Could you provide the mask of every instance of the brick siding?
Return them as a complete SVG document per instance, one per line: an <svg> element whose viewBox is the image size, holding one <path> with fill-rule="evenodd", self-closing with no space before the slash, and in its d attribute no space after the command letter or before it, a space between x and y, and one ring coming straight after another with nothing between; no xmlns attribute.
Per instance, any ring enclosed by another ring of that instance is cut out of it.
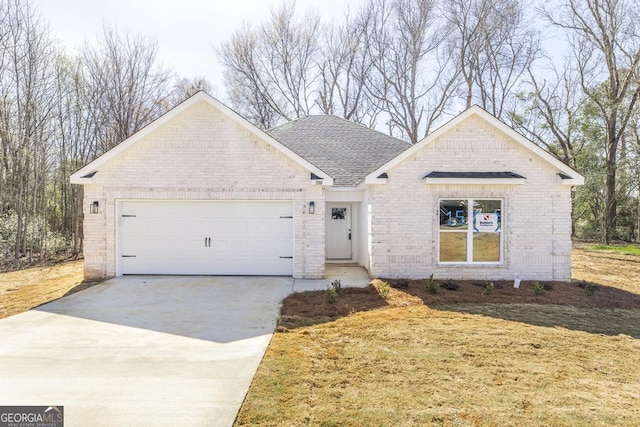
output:
<svg viewBox="0 0 640 427"><path fill-rule="evenodd" d="M569 280L571 276L571 188L561 184L554 168L484 120L472 116L390 170L387 185L373 185L370 192L370 216L371 274L378 277L398 277L425 278L432 274L437 278L460 279L513 279L517 276L522 279L555 280ZM446 265L438 263L439 202L440 198L503 198L503 263L499 265ZM461 171L465 172L512 171L527 178L524 185L443 185L426 184L422 178L431 171Z"/></svg>
<svg viewBox="0 0 640 427"><path fill-rule="evenodd" d="M119 199L173 200L288 200L294 204L294 277L319 278L324 276L324 187L313 185L308 171L264 141L249 132L206 102L201 101L173 118L101 167L96 175L92 184L85 185L84 200L85 211L84 236L85 277L110 277L116 275L116 206ZM89 214L89 204L99 200L100 214ZM313 216L305 212L309 201L316 201L316 212Z"/></svg>

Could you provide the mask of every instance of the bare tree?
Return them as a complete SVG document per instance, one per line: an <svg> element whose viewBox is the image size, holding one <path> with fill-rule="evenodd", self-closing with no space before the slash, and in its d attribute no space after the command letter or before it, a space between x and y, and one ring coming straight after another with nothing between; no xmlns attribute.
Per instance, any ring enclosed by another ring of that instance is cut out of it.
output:
<svg viewBox="0 0 640 427"><path fill-rule="evenodd" d="M319 64L320 76L320 88L317 102L322 112L326 114L334 114L358 123L373 127L381 110L380 105L365 89L365 82L372 69L370 54L369 40L366 36L367 20L371 16L365 13L359 13L354 17L347 13L343 23L331 23L324 28L324 42L322 46L322 58Z"/></svg>
<svg viewBox="0 0 640 427"><path fill-rule="evenodd" d="M389 118L388 122L390 133L397 133L414 143L426 135L445 110L456 87L457 71L444 43L447 36L446 30L439 22L434 0L369 0L365 9L367 26L365 30L365 36L368 40L372 66L368 78L365 82L368 93L380 103Z"/></svg>
<svg viewBox="0 0 640 427"><path fill-rule="evenodd" d="M72 255L77 257L82 253L83 187L70 184L70 175L94 158L98 149L98 135L90 118L95 114L91 110L93 104L86 101L91 94L83 79L81 58L60 54L55 62L58 96L56 100L54 131L51 141L55 150L56 162L50 184L54 190L53 195L55 201L52 210L57 213L50 219L57 231L70 238Z"/></svg>
<svg viewBox="0 0 640 427"><path fill-rule="evenodd" d="M76 257L82 252L82 187L69 185L69 176L83 165L135 132L169 108L173 99L184 98L198 90L211 90L210 84L203 79L181 79L171 88L172 74L157 63L157 46L155 40L138 37L106 27L102 37L93 44L86 43L78 56L63 54L50 36L47 27L38 17L29 0L0 0L0 268L16 266L44 259L56 251L71 249Z"/></svg>
<svg viewBox="0 0 640 427"><path fill-rule="evenodd" d="M512 112L512 120L515 126L519 129L533 141L555 155L566 164L575 169L580 169L584 174L585 158L584 153L590 149L585 133L585 120L584 113L586 100L580 88L577 75L572 72L570 65L565 64L561 72L550 65L548 77L541 77L542 72L538 67L535 71L531 65L528 70L530 91L518 96L527 104L518 114ZM577 190L573 189L572 234L576 235L576 222L585 216L585 208L575 203Z"/></svg>
<svg viewBox="0 0 640 427"><path fill-rule="evenodd" d="M475 102L497 117L507 119L505 110L509 101L513 96L530 66L538 58L540 49L539 34L526 23L523 3L519 0L450 0L445 3L445 15L452 30L450 41L457 53L464 89L462 93L467 109Z"/></svg>
<svg viewBox="0 0 640 427"><path fill-rule="evenodd" d="M317 66L319 50L320 18L316 13L308 13L298 22L294 3L283 3L280 9L272 10L269 20L256 29L246 25L234 33L231 40L223 43L218 51L219 58L225 68L224 79L229 90L232 106L251 121L263 128L273 127L280 119L289 120L310 114L314 106L319 73Z"/></svg>
<svg viewBox="0 0 640 427"><path fill-rule="evenodd" d="M50 164L50 155L47 144L55 96L55 89L51 65L54 57L53 44L45 27L40 24L29 1L8 0L0 2L0 80L0 129L2 173L0 183L0 199L4 213L14 214L16 219L13 255L16 260L27 253L30 257L35 251L41 253L45 235L47 231L41 215L46 209L48 168Z"/></svg>
<svg viewBox="0 0 640 427"><path fill-rule="evenodd" d="M640 118L638 114L633 119L631 130L632 137L629 140L631 156L630 163L630 174L633 185L632 190L635 194L636 202L636 208L635 241L640 243Z"/></svg>
<svg viewBox="0 0 640 427"><path fill-rule="evenodd" d="M575 64L581 87L588 99L595 107L604 124L604 145L606 173L605 186L605 208L603 241L608 244L615 236L617 211L616 184L618 153L620 143L635 112L640 92L640 80L638 76L638 68L640 64L640 36L638 29L640 14L640 7L637 2L628 0L565 0L564 4L554 12L545 11L545 16L550 22L566 31L573 53Z"/></svg>
<svg viewBox="0 0 640 427"><path fill-rule="evenodd" d="M189 78L179 78L174 84L168 99L168 107L170 108L178 104L187 99L199 91L203 91L212 95L214 95L214 85L204 77L200 76L201 77Z"/></svg>
<svg viewBox="0 0 640 427"><path fill-rule="evenodd" d="M83 77L87 89L86 93L94 129L99 135L96 155L101 154L137 131L157 117L166 110L171 73L157 63L157 42L153 39L139 37L127 32L121 35L117 29L105 26L102 37L97 44L85 44L82 49Z"/></svg>
<svg viewBox="0 0 640 427"><path fill-rule="evenodd" d="M541 78L529 67L529 83L532 89L529 96L529 115L518 124L532 140L554 154L566 164L574 168L578 167L576 161L577 155L584 147L584 138L581 131L582 121L581 113L585 105L585 99L579 87L578 76L573 73L569 66L565 65L561 73L554 69L550 78Z"/></svg>

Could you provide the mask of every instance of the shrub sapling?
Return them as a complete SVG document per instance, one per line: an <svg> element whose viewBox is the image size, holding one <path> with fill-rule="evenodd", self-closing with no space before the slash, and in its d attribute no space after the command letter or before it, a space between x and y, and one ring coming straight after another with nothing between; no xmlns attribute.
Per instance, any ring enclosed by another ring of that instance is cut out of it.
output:
<svg viewBox="0 0 640 427"><path fill-rule="evenodd" d="M538 281L535 281L533 285L533 290L535 295L538 296L543 294L545 290L545 286Z"/></svg>
<svg viewBox="0 0 640 427"><path fill-rule="evenodd" d="M491 295L494 289L494 283L492 282L486 282L485 285L484 295Z"/></svg>
<svg viewBox="0 0 640 427"><path fill-rule="evenodd" d="M378 287L378 292L380 296L384 299L385 299L389 296L390 290L391 287L389 283L385 281L382 281Z"/></svg>
<svg viewBox="0 0 640 427"><path fill-rule="evenodd" d="M436 294L440 286L438 282L436 282L433 278L433 274L431 274L429 278L429 279L426 280L425 285L426 289L429 294Z"/></svg>

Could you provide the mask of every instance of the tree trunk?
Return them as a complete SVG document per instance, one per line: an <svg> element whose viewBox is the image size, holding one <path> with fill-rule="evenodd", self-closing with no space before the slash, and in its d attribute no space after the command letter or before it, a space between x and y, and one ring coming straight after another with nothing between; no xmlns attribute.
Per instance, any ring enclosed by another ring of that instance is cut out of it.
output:
<svg viewBox="0 0 640 427"><path fill-rule="evenodd" d="M576 223L577 221L575 209L575 203L576 193L575 188L574 186L571 190L571 238L576 237Z"/></svg>
<svg viewBox="0 0 640 427"><path fill-rule="evenodd" d="M636 217L637 223L636 242L636 243L640 243L640 194L638 194L637 199L637 219Z"/></svg>
<svg viewBox="0 0 640 427"><path fill-rule="evenodd" d="M78 189L75 193L75 202L72 208L73 228L73 254L74 258L77 258L84 248L82 247L83 235L82 223L83 217L83 193L82 189Z"/></svg>
<svg viewBox="0 0 640 427"><path fill-rule="evenodd" d="M615 154L611 160L611 151L607 157L607 166L605 188L605 206L603 230L603 243L609 245L615 237L616 227L617 206L616 193L616 171Z"/></svg>
<svg viewBox="0 0 640 427"><path fill-rule="evenodd" d="M18 178L18 188L16 204L16 214L17 218L16 233L14 251L14 260L17 261L23 251L23 206L24 181L22 177L22 172L20 169L17 174Z"/></svg>

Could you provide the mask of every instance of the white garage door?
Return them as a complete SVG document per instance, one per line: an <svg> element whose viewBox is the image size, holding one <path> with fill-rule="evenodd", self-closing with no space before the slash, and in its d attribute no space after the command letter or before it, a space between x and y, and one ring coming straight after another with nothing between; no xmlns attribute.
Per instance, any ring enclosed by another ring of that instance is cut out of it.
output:
<svg viewBox="0 0 640 427"><path fill-rule="evenodd" d="M153 201L121 201L118 214L118 255L121 274L237 275L293 275L293 208L291 202L247 202Z"/></svg>

